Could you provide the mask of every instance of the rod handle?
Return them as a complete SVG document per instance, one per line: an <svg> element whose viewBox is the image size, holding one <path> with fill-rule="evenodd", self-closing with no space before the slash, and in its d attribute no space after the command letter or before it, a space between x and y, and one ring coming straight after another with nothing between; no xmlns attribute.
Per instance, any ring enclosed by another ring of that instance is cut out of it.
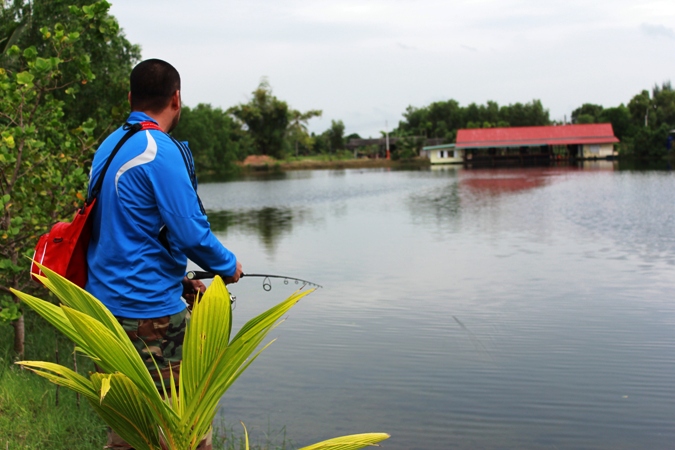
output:
<svg viewBox="0 0 675 450"><path fill-rule="evenodd" d="M216 274L210 272L204 271L189 271L185 274L189 281L190 280L195 280L210 279L215 278ZM245 275L243 272L240 276L242 279Z"/></svg>

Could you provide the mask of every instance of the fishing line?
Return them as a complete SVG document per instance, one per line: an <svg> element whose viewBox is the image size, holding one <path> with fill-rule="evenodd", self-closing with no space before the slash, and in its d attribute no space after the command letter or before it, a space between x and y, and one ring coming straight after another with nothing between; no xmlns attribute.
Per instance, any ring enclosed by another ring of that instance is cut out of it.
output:
<svg viewBox="0 0 675 450"><path fill-rule="evenodd" d="M475 334L464 325L457 317L453 315L452 317L455 321L467 334L470 340L473 344L475 349L481 350L487 354L494 363L494 358L490 352Z"/></svg>

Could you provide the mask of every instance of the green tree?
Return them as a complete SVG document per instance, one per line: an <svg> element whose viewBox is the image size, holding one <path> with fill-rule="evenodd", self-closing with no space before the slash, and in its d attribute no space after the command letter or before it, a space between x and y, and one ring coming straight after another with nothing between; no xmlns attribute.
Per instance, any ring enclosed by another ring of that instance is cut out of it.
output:
<svg viewBox="0 0 675 450"><path fill-rule="evenodd" d="M274 157L279 159L283 157L286 133L289 123L289 108L286 102L278 99L272 94L272 90L267 80L263 79L248 103L233 107L228 110L251 135L257 153Z"/></svg>
<svg viewBox="0 0 675 450"><path fill-rule="evenodd" d="M525 104L517 103L499 108L501 120L508 122L512 126L542 126L550 124L549 113L543 106L540 100L533 100L530 102Z"/></svg>
<svg viewBox="0 0 675 450"><path fill-rule="evenodd" d="M16 2L10 3L3 1L0 5L0 55L5 55L10 47L16 44L28 25L28 17L22 17L20 13L21 11L20 4ZM2 57L3 68L7 61Z"/></svg>
<svg viewBox="0 0 675 450"><path fill-rule="evenodd" d="M662 157L666 154L667 148L667 141L669 133L672 128L668 125L664 124L654 130L647 127L643 127L638 129L635 135L632 139L633 149L633 154L638 157L643 158L657 158Z"/></svg>
<svg viewBox="0 0 675 450"><path fill-rule="evenodd" d="M312 118L317 117L321 117L323 111L319 110L310 110L304 113L297 110L291 110L289 113L289 123L287 132L287 136L292 143L295 151L295 156L297 157L299 153L299 147L301 146L310 151L313 144L313 138L309 135L307 127L308 121Z"/></svg>
<svg viewBox="0 0 675 450"><path fill-rule="evenodd" d="M83 197L87 182L85 167L92 156L94 121L89 120L74 128L70 128L64 116L64 96L74 97L78 87L94 79L89 59L78 44L84 35L93 31L103 41L115 33L114 27L109 27L108 3L104 0L90 5L70 8L71 17L67 27L57 22L53 27L41 27L42 37L46 43L42 54L33 46L22 48L14 44L3 57L3 66L0 70L0 203L0 298L1 305L0 320L13 321L15 336L15 350L20 356L24 350L24 331L23 318L14 297L10 293L10 288L28 290L33 287L28 275L29 260L38 235L46 231L53 222L70 218ZM69 73L73 76L67 79L65 73Z"/></svg>
<svg viewBox="0 0 675 450"><path fill-rule="evenodd" d="M391 152L391 160L409 160L414 158L419 155L420 151L424 144L424 139L419 137L407 136L399 139L396 144L395 148Z"/></svg>
<svg viewBox="0 0 675 450"><path fill-rule="evenodd" d="M620 106L607 108L603 110L598 121L600 123L611 123L615 135L620 141L624 141L625 139L633 134L632 130L633 126L631 122L631 115L629 110L623 103L619 105Z"/></svg>
<svg viewBox="0 0 675 450"><path fill-rule="evenodd" d="M599 123L602 121L601 118L604 110L603 106L589 103L585 103L580 107L574 110L571 115L571 119L572 123L577 124L582 124Z"/></svg>
<svg viewBox="0 0 675 450"><path fill-rule="evenodd" d="M242 160L253 151L253 142L248 134L244 133L232 117L220 108L214 108L208 104L198 104L195 108L183 107L181 113L181 117L178 125L172 134L177 140L188 141L194 157L196 171L198 175L210 174L221 175L235 170L234 161Z"/></svg>
<svg viewBox="0 0 675 450"><path fill-rule="evenodd" d="M633 123L639 126L647 127L648 125L650 110L652 109L652 105L649 91L643 90L641 93L633 97L628 104L628 108L632 118Z"/></svg>
<svg viewBox="0 0 675 450"><path fill-rule="evenodd" d="M428 108L419 108L409 105L403 114L404 120L400 121L398 127L391 132L397 135L412 135L418 133L420 129L420 124L425 121L428 114Z"/></svg>
<svg viewBox="0 0 675 450"><path fill-rule="evenodd" d="M663 157L667 149L667 140L669 131L675 128L675 94L670 83L666 82L661 86L655 85L651 93L645 90L633 97L628 104L628 109L631 119L631 125L628 129L625 139L632 147L633 155L644 158Z"/></svg>
<svg viewBox="0 0 675 450"><path fill-rule="evenodd" d="M313 146L313 154L324 154L329 153L330 149L329 139L326 132L319 134L312 132L310 136L312 140Z"/></svg>
<svg viewBox="0 0 675 450"><path fill-rule="evenodd" d="M334 121L336 120L331 120L331 126L326 132L328 138L330 151L333 153L335 153L345 148L345 143L344 136L345 126L342 120Z"/></svg>
<svg viewBox="0 0 675 450"><path fill-rule="evenodd" d="M596 119L593 115L589 114L579 114L574 120L575 125L576 124L592 124L596 123Z"/></svg>
<svg viewBox="0 0 675 450"><path fill-rule="evenodd" d="M667 125L675 128L675 92L672 88L670 82L665 82L660 88L657 84L653 89L653 104L655 115L653 123L655 127L659 127L662 125Z"/></svg>
<svg viewBox="0 0 675 450"><path fill-rule="evenodd" d="M71 86L73 92L79 94L76 100L62 90L53 92L54 98L63 101L64 119L71 129L87 120L92 119L97 123L96 130L97 135L107 134L110 128L126 118L128 111L127 93L129 89L128 82L128 75L133 65L140 60L140 47L129 42L124 35L116 19L107 13L98 17L96 23L86 24L86 33L82 33L79 40L72 42L74 54L83 64L85 59L96 77ZM44 39L41 30L44 26L52 28L59 24L67 29L80 27L79 18L70 13L70 6L74 5L80 8L89 4L92 0L14 0L7 10L6 19L13 15L15 22L25 24L17 38L17 45L21 48L35 47L39 55L50 54L52 43ZM60 68L62 80L72 80L80 77L77 65L67 65Z"/></svg>

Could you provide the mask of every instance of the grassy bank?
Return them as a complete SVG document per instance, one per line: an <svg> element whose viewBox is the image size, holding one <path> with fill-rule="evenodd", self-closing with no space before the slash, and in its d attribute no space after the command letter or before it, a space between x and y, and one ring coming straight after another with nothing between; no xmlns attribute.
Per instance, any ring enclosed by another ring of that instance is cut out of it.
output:
<svg viewBox="0 0 675 450"><path fill-rule="evenodd" d="M10 368L4 371L0 384L0 446L5 449L89 449L102 448L105 443L105 425L85 402L78 406L74 394L61 388L59 395L59 405L56 405L56 388L44 381L15 368Z"/></svg>
<svg viewBox="0 0 675 450"><path fill-rule="evenodd" d="M78 403L76 394L69 390L57 387L40 377L15 365L12 349L13 341L13 331L10 325L2 325L0 329L0 450L23 449L78 450L102 449L106 440L106 425L95 413L84 398ZM32 311L28 311L25 316L26 326L26 360L39 360L56 362L74 369L73 344ZM245 445L241 424L231 425L219 421L215 426L213 449L219 450L243 450ZM259 450L284 450L292 448L283 431L262 431L253 433L251 448ZM93 363L80 355L77 360L77 371L84 375L95 369Z"/></svg>
<svg viewBox="0 0 675 450"><path fill-rule="evenodd" d="M402 161L395 161L384 159L375 159L361 158L359 159L313 160L309 159L284 161L280 162L280 166L281 170L305 170L328 169L348 169L371 168L399 168L416 166L416 167L429 165L428 161L419 159Z"/></svg>
<svg viewBox="0 0 675 450"><path fill-rule="evenodd" d="M281 160L276 160L267 157L252 161L248 160L238 165L244 172L271 171L337 169L382 168L392 168L417 167L429 165L429 160L418 158L412 160L398 161L388 160L383 158L377 159L361 158L355 159L350 153L336 155L318 155L302 157L291 157Z"/></svg>
<svg viewBox="0 0 675 450"><path fill-rule="evenodd" d="M13 363L13 331L10 325L5 325L0 328L0 449L77 449L87 450L104 447L105 441L105 425L83 399L79 406L75 393L55 386L42 378L20 368ZM29 311L26 315L26 360L42 360L56 362L58 349L58 359L60 364L73 368L73 344L37 315ZM79 373L86 373L93 369L93 363L79 356L77 363Z"/></svg>

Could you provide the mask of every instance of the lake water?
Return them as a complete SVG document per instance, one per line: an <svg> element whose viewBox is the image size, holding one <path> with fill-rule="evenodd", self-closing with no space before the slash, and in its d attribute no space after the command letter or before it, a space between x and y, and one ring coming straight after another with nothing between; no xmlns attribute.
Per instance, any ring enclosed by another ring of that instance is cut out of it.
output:
<svg viewBox="0 0 675 450"><path fill-rule="evenodd" d="M244 374L222 400L220 415L231 425L243 421L255 437L281 429L296 447L340 435L364 432L387 432L393 436L382 444L385 449L675 449L675 175L669 171L623 171L613 162L600 162L577 167L477 170L452 169L406 171L372 170L302 171L200 186L200 193L219 238L237 254L246 272L281 274L310 280L325 286L299 303L270 337L279 338ZM230 288L236 296L235 327L287 297L297 285L273 279L271 292L262 290L262 280L249 278Z"/></svg>

